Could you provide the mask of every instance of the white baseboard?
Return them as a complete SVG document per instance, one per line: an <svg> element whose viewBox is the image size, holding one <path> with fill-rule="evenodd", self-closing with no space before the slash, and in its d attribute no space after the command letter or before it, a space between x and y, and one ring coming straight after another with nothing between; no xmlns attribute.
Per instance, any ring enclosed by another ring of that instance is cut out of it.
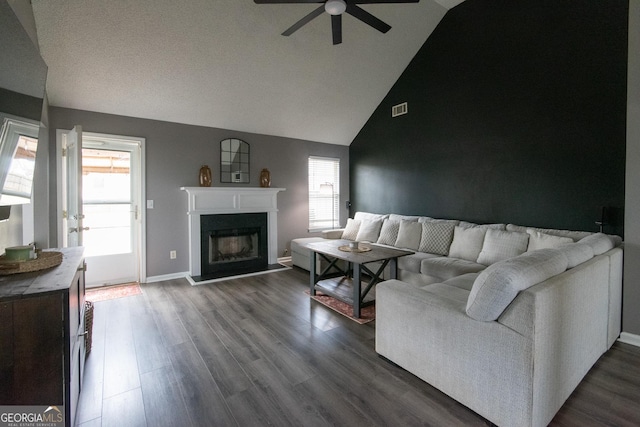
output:
<svg viewBox="0 0 640 427"><path fill-rule="evenodd" d="M277 258L277 262L280 263L287 263L292 262L292 257L290 256L286 256L288 257L283 257Z"/></svg>
<svg viewBox="0 0 640 427"><path fill-rule="evenodd" d="M143 283L153 283L162 281L178 279L182 278L186 278L189 274L189 272L180 272L178 273L174 273L163 275L147 277L145 282Z"/></svg>
<svg viewBox="0 0 640 427"><path fill-rule="evenodd" d="M256 272L230 276L214 279L199 281L195 281L191 276L187 275L186 278L189 283L193 286L203 285L225 281L242 278L255 276L277 272L290 269L292 268L281 264L282 268L278 268L269 270L265 270Z"/></svg>
<svg viewBox="0 0 640 427"><path fill-rule="evenodd" d="M618 341L640 347L640 335L637 335L625 332L622 332L619 337Z"/></svg>

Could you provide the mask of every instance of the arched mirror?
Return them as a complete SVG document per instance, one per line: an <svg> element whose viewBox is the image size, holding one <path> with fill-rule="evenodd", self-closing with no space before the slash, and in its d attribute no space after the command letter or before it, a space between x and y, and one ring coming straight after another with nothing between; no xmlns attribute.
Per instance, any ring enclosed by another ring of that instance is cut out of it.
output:
<svg viewBox="0 0 640 427"><path fill-rule="evenodd" d="M249 161L250 147L248 143L239 139L231 138L220 141L220 146L221 162L220 171L222 183L249 183Z"/></svg>

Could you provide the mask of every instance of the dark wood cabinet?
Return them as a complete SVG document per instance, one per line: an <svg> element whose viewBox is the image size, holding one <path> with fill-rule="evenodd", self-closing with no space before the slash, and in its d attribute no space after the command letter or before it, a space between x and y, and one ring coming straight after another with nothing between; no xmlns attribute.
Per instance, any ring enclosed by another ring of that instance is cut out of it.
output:
<svg viewBox="0 0 640 427"><path fill-rule="evenodd" d="M0 277L0 405L64 405L66 425L73 426L82 382L85 354L84 297L85 293L83 248L66 248L57 250L63 253L63 261L59 266L38 272Z"/></svg>

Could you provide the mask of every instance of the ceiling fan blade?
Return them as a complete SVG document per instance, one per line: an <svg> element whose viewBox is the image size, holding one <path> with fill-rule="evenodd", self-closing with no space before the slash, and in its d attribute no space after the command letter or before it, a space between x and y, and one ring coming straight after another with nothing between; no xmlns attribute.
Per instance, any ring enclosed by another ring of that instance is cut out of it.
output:
<svg viewBox="0 0 640 427"><path fill-rule="evenodd" d="M347 4L346 12L365 23L371 26L381 32L384 33L388 32L392 27L363 9L353 4Z"/></svg>
<svg viewBox="0 0 640 427"><path fill-rule="evenodd" d="M284 36L288 36L292 34L303 26L308 23L315 18L325 12L324 5L322 5L314 10L310 13L301 19L292 26L286 30L281 34Z"/></svg>
<svg viewBox="0 0 640 427"><path fill-rule="evenodd" d="M332 15L331 17L332 27L333 45L342 44L342 15Z"/></svg>
<svg viewBox="0 0 640 427"><path fill-rule="evenodd" d="M254 0L254 3L259 4L292 4L299 3L297 4L308 3L324 3L324 0Z"/></svg>

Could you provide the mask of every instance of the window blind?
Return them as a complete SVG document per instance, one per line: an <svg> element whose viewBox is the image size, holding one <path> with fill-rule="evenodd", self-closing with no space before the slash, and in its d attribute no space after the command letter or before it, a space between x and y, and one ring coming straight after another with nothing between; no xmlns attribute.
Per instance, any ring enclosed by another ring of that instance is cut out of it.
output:
<svg viewBox="0 0 640 427"><path fill-rule="evenodd" d="M340 160L335 158L316 157L312 156L308 158L309 194L309 231L317 231L326 229L339 228L340 219L339 216L339 207L340 193L339 182Z"/></svg>

